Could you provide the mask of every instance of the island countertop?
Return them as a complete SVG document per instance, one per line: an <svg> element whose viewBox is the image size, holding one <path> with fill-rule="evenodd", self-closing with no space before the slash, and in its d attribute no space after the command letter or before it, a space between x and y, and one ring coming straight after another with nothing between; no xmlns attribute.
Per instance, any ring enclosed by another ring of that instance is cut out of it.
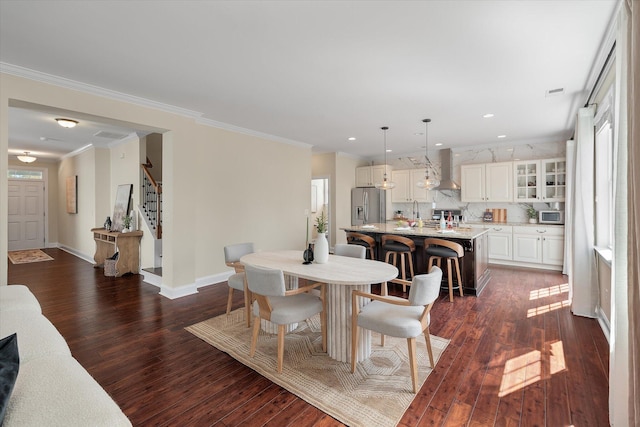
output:
<svg viewBox="0 0 640 427"><path fill-rule="evenodd" d="M359 226L350 226L340 228L345 231L351 231L356 232L378 234L394 234L415 237L432 237L448 239L472 240L484 234L489 232L489 229L474 227L457 227L452 230L441 231L432 226L424 227L399 227L395 224L389 224L378 223Z"/></svg>

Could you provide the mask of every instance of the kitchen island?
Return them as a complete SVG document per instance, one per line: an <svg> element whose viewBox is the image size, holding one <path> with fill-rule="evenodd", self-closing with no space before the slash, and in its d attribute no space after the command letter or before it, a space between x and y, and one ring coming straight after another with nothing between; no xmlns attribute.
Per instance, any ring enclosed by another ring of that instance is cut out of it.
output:
<svg viewBox="0 0 640 427"><path fill-rule="evenodd" d="M431 237L453 241L462 245L465 251L464 257L460 259L460 264L464 294L478 296L490 280L490 271L488 267L488 248L487 229L468 227L459 227L442 232L432 226L424 227L400 227L391 223L385 224L378 223L359 226L352 226L340 228L346 232L358 232L373 237L376 242L376 259L384 262L385 254L381 247L381 236L388 234L394 234L412 239L416 245L414 264L415 274L427 273L427 263L428 259L424 251L424 239ZM446 267L442 272L446 274ZM442 267L446 266L443 261Z"/></svg>

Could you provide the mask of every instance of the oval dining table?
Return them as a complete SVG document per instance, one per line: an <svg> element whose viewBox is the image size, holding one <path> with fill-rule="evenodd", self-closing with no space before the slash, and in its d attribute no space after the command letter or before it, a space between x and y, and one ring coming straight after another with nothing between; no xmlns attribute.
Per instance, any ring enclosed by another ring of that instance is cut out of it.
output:
<svg viewBox="0 0 640 427"><path fill-rule="evenodd" d="M371 292L371 284L386 282L397 277L398 269L393 265L378 261L333 255L329 255L328 262L323 264L312 263L307 265L303 264L303 252L295 250L281 250L257 252L243 256L240 260L243 264L248 265L282 270L284 274L296 278L301 278L314 282L322 282L327 284L326 294L327 302L327 352L330 357L340 362L350 362L351 352L351 321L352 309L351 300L352 290L356 289L365 292ZM357 358L363 360L369 357L371 350L371 335L368 330L364 330L359 338ZM363 298L359 298L361 306L367 303Z"/></svg>

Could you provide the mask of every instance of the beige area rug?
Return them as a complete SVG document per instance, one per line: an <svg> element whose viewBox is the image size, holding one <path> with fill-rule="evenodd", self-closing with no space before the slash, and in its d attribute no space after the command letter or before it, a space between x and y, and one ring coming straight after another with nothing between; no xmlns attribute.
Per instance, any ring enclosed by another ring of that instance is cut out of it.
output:
<svg viewBox="0 0 640 427"><path fill-rule="evenodd" d="M227 315L223 315L189 326L186 330L227 354L341 422L350 426L396 426L415 396L412 391L406 340L389 337L385 338L385 347L380 347L380 337L375 333L372 337L372 354L369 359L357 365L356 373L350 373L350 364L335 361L322 352L319 316L315 317L308 322L302 322L297 329L286 335L283 373L276 373L277 336L262 332L259 338L255 358L248 357L252 328L246 327L243 315L244 309L238 309ZM424 339L418 339L419 382L421 386L431 371ZM432 335L432 344L435 361L437 361L450 341Z"/></svg>
<svg viewBox="0 0 640 427"><path fill-rule="evenodd" d="M8 257L13 264L20 264L36 262L49 261L55 259L50 256L44 252L38 249L32 250L26 250L12 251L8 252Z"/></svg>

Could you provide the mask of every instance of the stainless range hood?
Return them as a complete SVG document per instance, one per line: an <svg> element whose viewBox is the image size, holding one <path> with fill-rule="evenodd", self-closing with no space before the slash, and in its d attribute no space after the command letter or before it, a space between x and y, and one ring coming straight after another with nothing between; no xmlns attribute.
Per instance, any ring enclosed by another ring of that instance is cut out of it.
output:
<svg viewBox="0 0 640 427"><path fill-rule="evenodd" d="M453 181L452 176L453 166L451 149L444 149L440 150L441 172L441 176L440 185L435 188L435 190L459 190L461 189L460 185Z"/></svg>

